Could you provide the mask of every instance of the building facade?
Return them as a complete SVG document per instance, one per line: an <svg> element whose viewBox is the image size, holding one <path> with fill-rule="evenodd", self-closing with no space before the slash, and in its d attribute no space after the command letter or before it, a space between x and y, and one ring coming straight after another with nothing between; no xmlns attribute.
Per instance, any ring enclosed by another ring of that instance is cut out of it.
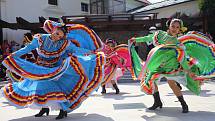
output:
<svg viewBox="0 0 215 121"><path fill-rule="evenodd" d="M5 21L9 23L17 23L16 21L16 17L21 17L31 23L38 23L41 16L47 19L50 17L55 17L53 18L64 16L82 15L95 14L116 14L125 13L130 10L132 9L150 4L147 0L0 0L1 12L0 10L1 20ZM7 40L11 41L13 40L21 44L22 44L23 34L27 32L29 32L29 30L14 30L6 28L3 28L3 40Z"/></svg>
<svg viewBox="0 0 215 121"><path fill-rule="evenodd" d="M93 14L118 14L127 13L127 11L131 10L138 7L142 7L147 5L151 3L146 0L90 0L90 13Z"/></svg>
<svg viewBox="0 0 215 121"><path fill-rule="evenodd" d="M160 2L149 5L145 7L143 7L131 13L157 13L157 17L158 19L163 18L169 18L176 14L183 14L191 17L194 16L198 15L200 12L200 10L198 4L198 0L167 0Z"/></svg>
<svg viewBox="0 0 215 121"><path fill-rule="evenodd" d="M33 23L35 22L39 22L39 18L38 17L42 16L46 18L47 19L50 17L57 17L71 15L78 15L89 14L89 0L0 0L1 12L0 10L1 20L11 23L16 23L16 17L21 17L26 20ZM5 28L3 28L3 40L6 39L10 41L14 40L19 43L21 44L23 38L23 34L30 31L26 30L13 30Z"/></svg>

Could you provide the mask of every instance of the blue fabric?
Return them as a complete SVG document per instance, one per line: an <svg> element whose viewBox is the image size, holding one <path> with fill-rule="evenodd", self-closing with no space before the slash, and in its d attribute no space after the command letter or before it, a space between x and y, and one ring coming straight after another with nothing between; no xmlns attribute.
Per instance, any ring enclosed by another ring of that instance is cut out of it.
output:
<svg viewBox="0 0 215 121"><path fill-rule="evenodd" d="M79 30L74 30L69 32L67 35L68 40L77 40L79 43L81 48L83 48L91 50L95 50L96 48L92 40L92 39L89 34L85 31L81 29L77 29Z"/></svg>
<svg viewBox="0 0 215 121"><path fill-rule="evenodd" d="M14 82L12 85L13 93L9 92L12 90L9 85L2 88L6 90L8 96L4 96L9 99L12 104L13 100L18 102L13 104L18 107L25 107L29 105L28 103L35 103L39 106L44 106L45 104L40 103L36 102L41 100L35 95L42 96L48 100L58 102L64 110L69 110L69 107L73 104L87 91L87 87L90 82L94 81L93 78L95 75L95 69L97 65L97 59L101 59L94 54L89 54L91 49L95 49L92 44L92 40L88 40L89 44L85 43L83 47L87 48L81 48L76 46L68 40L60 40L56 42L51 41L49 34L45 34L40 37L35 37L32 42L26 47L19 50L12 54L12 56L7 58L3 63L8 69L23 77L25 79L20 82ZM32 63L20 58L20 56L25 54L36 48L38 49L39 58L45 61L38 66L36 63ZM20 97L24 96L29 101L25 106L22 106L20 102L24 100L17 98L18 99L11 98L15 94L20 96ZM51 52L56 52L61 49L65 41L68 42L64 49L58 53L54 54L47 55L43 52L53 53ZM48 63L51 59L56 59L58 60L49 66L43 66L47 60ZM46 96L53 93L59 93L63 94L63 98L61 94L61 100L57 95L53 95L50 97ZM77 39L84 43L86 38L82 38L77 35ZM82 82L80 88L76 86ZM72 101L68 98L74 98ZM88 53L88 56L84 55ZM98 86L92 87L97 88ZM103 73L102 71L98 73ZM33 96L33 101L31 99ZM97 81L101 80L96 80Z"/></svg>

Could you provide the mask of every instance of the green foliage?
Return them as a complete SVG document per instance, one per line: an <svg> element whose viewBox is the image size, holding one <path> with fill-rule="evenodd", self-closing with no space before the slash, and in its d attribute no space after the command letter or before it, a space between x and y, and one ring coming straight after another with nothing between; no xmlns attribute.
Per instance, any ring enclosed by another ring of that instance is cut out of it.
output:
<svg viewBox="0 0 215 121"><path fill-rule="evenodd" d="M205 16L207 19L208 25L208 29L207 31L211 34L214 39L215 37L215 23L214 25L215 17L215 0L198 0L199 4L199 7L204 17Z"/></svg>
<svg viewBox="0 0 215 121"><path fill-rule="evenodd" d="M215 16L215 1L213 0L198 0L199 4L199 7L203 14L207 16Z"/></svg>

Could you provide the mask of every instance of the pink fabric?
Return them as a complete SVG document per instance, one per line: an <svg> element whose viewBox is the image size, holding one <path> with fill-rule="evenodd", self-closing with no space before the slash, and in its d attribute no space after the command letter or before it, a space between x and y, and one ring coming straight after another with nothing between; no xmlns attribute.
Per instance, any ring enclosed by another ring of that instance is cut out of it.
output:
<svg viewBox="0 0 215 121"><path fill-rule="evenodd" d="M112 76L109 78L113 78L117 79L122 76L123 76L124 72L125 72L126 68L130 70L131 66L131 61L128 49L126 46L128 46L123 44L122 46L120 45L116 46L115 48L111 48L106 45L104 47L103 51L105 54L107 58L106 62L108 62L105 65L105 76ZM123 63L122 61L123 59Z"/></svg>

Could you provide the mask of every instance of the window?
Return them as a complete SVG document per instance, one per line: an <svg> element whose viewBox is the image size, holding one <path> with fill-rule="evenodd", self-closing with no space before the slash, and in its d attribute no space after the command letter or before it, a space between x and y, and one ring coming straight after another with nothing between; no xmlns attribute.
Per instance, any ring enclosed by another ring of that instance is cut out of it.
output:
<svg viewBox="0 0 215 121"><path fill-rule="evenodd" d="M58 4L57 0L48 0L48 4L53 5L58 5Z"/></svg>
<svg viewBox="0 0 215 121"><path fill-rule="evenodd" d="M81 3L81 11L88 12L88 4L86 3Z"/></svg>

